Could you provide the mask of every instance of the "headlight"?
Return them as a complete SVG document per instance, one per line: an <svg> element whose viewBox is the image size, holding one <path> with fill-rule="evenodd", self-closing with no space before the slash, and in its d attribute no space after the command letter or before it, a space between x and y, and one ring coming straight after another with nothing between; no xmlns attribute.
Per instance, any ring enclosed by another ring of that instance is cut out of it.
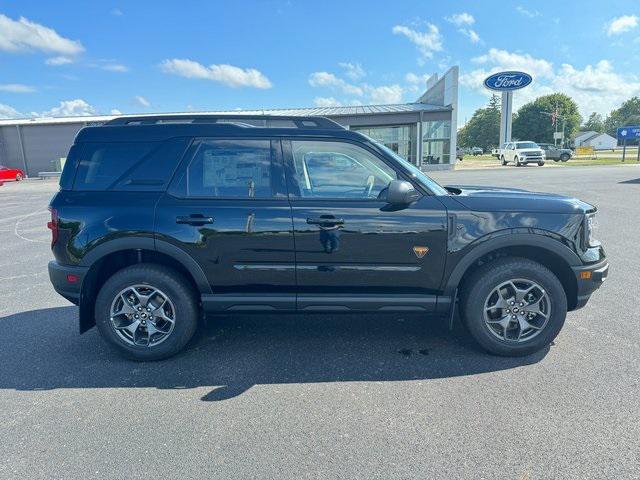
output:
<svg viewBox="0 0 640 480"><path fill-rule="evenodd" d="M594 233L595 227L595 213L585 214L585 229L584 227L585 235L585 242L587 247L595 247L600 245L599 241L595 239Z"/></svg>

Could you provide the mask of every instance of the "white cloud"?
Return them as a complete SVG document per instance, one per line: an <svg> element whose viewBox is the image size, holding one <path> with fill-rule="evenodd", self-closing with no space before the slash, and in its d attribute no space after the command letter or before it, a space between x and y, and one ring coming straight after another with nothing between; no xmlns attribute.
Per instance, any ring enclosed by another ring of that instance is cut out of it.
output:
<svg viewBox="0 0 640 480"><path fill-rule="evenodd" d="M147 108L151 107L151 103L144 97L142 96L135 96L134 99L135 103L140 106Z"/></svg>
<svg viewBox="0 0 640 480"><path fill-rule="evenodd" d="M118 109L111 109L110 114L113 115L122 115L122 112Z"/></svg>
<svg viewBox="0 0 640 480"><path fill-rule="evenodd" d="M128 70L130 69L126 66L121 64L111 64L111 63L100 66L101 69L108 71L123 73L130 71Z"/></svg>
<svg viewBox="0 0 640 480"><path fill-rule="evenodd" d="M0 91L12 93L31 93L37 91L34 87L22 84L2 84L0 87Z"/></svg>
<svg viewBox="0 0 640 480"><path fill-rule="evenodd" d="M315 97L313 101L315 105L319 107L323 107L342 106L343 104L339 101L333 97Z"/></svg>
<svg viewBox="0 0 640 480"><path fill-rule="evenodd" d="M19 118L23 116L23 115L12 107L8 105L2 104L0 102L0 118L4 119L15 118Z"/></svg>
<svg viewBox="0 0 640 480"><path fill-rule="evenodd" d="M96 109L81 98L72 100L61 101L57 107L53 107L51 110L40 113L32 113L33 116L54 117L77 116L93 115L96 114Z"/></svg>
<svg viewBox="0 0 640 480"><path fill-rule="evenodd" d="M415 73L410 72L405 75L405 80L407 83L414 84L422 84L420 85L426 84L427 80L429 79L430 75L426 74L420 75L415 74Z"/></svg>
<svg viewBox="0 0 640 480"><path fill-rule="evenodd" d="M472 61L479 64L495 65L494 71L514 69L515 70L522 70L535 76L544 77L549 77L553 76L553 68L552 63L544 59L535 58L528 54L524 54L511 52L494 48L491 48L486 54L473 58Z"/></svg>
<svg viewBox="0 0 640 480"><path fill-rule="evenodd" d="M516 11L523 15L524 16L531 18L535 18L541 16L540 12L536 10L529 10L520 5L516 7Z"/></svg>
<svg viewBox="0 0 640 480"><path fill-rule="evenodd" d="M432 58L434 52L442 51L442 38L437 27L434 25L429 23L425 32L418 31L403 25L397 25L393 27L392 32L395 34L402 35L409 39L418 49L424 58Z"/></svg>
<svg viewBox="0 0 640 480"><path fill-rule="evenodd" d="M477 33L477 32L471 29L460 29L460 32L469 38L472 43L478 43L482 41Z"/></svg>
<svg viewBox="0 0 640 480"><path fill-rule="evenodd" d="M534 58L526 54L518 54L492 49L487 54L474 60L478 63L485 64L487 68L479 68L460 75L460 85L489 96L490 92L484 87L483 82L488 75L502 70L517 69L534 74L536 78L532 85L517 92L514 96L514 110L539 96L558 92L566 94L575 100L584 118L593 111L606 115L630 97L640 95L640 79L637 75L617 73L609 60L601 60L593 65L589 64L581 68L565 63L556 69L551 62L544 59Z"/></svg>
<svg viewBox="0 0 640 480"><path fill-rule="evenodd" d="M396 83L392 85L386 85L375 87L367 85L366 84L365 89L373 104L392 104L401 103L404 91L402 87Z"/></svg>
<svg viewBox="0 0 640 480"><path fill-rule="evenodd" d="M468 26L472 25L476 22L474 18L471 14L464 12L458 13L445 18L445 20L457 26Z"/></svg>
<svg viewBox="0 0 640 480"><path fill-rule="evenodd" d="M315 72L310 75L308 81L311 86L316 87L326 87L338 90L346 94L361 96L363 95L363 90L361 87L351 84L331 73L323 71L319 72Z"/></svg>
<svg viewBox="0 0 640 480"><path fill-rule="evenodd" d="M59 66L71 63L74 61L73 59L68 57L62 56L55 56L57 57L48 58L45 62L46 65L53 66Z"/></svg>
<svg viewBox="0 0 640 480"><path fill-rule="evenodd" d="M39 51L49 53L56 53L61 55L72 56L77 55L83 52L84 48L80 42L76 40L71 40L63 37L54 30L50 28L21 17L17 20L14 20L0 13L0 50L11 52L34 51Z"/></svg>
<svg viewBox="0 0 640 480"><path fill-rule="evenodd" d="M341 67L345 70L345 75L353 80L358 80L364 77L366 73L362 66L358 63L341 62L339 65Z"/></svg>
<svg viewBox="0 0 640 480"><path fill-rule="evenodd" d="M205 79L221 83L232 88L249 87L263 89L267 89L272 87L271 81L262 73L258 69L248 68L244 69L236 66L225 64L213 64L208 67L190 59L167 59L162 62L161 67L163 71L181 76L187 78Z"/></svg>
<svg viewBox="0 0 640 480"><path fill-rule="evenodd" d="M639 21L639 17L635 15L624 15L613 19L607 23L606 27L606 31L608 36L619 35L634 29L637 28Z"/></svg>

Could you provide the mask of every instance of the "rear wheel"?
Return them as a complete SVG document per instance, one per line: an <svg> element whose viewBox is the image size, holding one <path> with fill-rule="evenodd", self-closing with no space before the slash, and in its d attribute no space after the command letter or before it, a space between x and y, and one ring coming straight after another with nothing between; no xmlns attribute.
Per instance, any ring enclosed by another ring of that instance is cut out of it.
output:
<svg viewBox="0 0 640 480"><path fill-rule="evenodd" d="M154 264L137 264L120 270L107 280L99 292L95 307L96 324L103 338L122 355L135 360L144 361L158 360L167 358L179 352L188 342L196 331L199 315L198 303L195 294L184 277L173 269Z"/></svg>
<svg viewBox="0 0 640 480"><path fill-rule="evenodd" d="M17 181L21 181L23 178L22 174L18 173L19 174L16 174L15 180Z"/></svg>
<svg viewBox="0 0 640 480"><path fill-rule="evenodd" d="M510 257L497 260L480 267L465 284L461 298L462 317L470 333L482 348L491 353L504 356L521 356L533 353L547 346L558 334L564 324L567 310L567 298L561 283L553 273L541 264L527 259Z"/></svg>

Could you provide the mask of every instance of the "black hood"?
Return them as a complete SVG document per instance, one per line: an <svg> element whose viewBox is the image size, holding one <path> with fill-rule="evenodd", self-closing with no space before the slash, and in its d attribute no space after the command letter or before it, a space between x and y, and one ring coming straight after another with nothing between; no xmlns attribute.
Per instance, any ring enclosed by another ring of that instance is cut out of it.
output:
<svg viewBox="0 0 640 480"><path fill-rule="evenodd" d="M459 202L471 210L482 211L534 212L547 213L585 213L596 209L592 206L578 199L555 194L535 192L519 189L499 187L462 185L449 185L445 187Z"/></svg>

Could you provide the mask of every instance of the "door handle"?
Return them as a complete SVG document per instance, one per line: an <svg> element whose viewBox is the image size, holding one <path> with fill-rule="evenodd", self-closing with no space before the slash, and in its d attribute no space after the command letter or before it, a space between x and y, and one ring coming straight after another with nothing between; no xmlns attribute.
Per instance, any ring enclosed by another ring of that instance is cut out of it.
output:
<svg viewBox="0 0 640 480"><path fill-rule="evenodd" d="M327 226L344 225L344 219L332 217L323 217L316 218L307 218L306 223L312 225Z"/></svg>
<svg viewBox="0 0 640 480"><path fill-rule="evenodd" d="M176 216L176 223L181 224L185 224L197 226L201 226L207 224L212 224L214 221L213 217L200 214L193 214L186 216Z"/></svg>

